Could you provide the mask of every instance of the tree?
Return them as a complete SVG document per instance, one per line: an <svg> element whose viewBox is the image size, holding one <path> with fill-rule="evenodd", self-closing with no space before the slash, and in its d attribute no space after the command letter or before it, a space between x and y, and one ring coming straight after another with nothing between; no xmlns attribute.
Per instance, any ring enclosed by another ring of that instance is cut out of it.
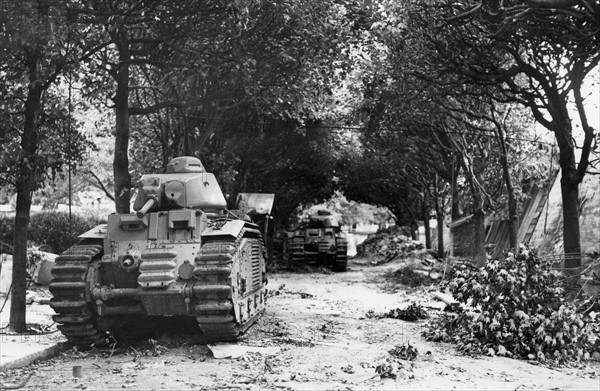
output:
<svg viewBox="0 0 600 391"><path fill-rule="evenodd" d="M579 233L578 186L588 170L595 132L588 124L582 89L583 83L589 73L598 66L600 59L600 23L597 4L583 1L550 1L516 1L505 7L503 2L447 1L432 9L428 2L418 1L414 12L410 13L409 24L425 37L431 53L436 53L436 61L443 66L438 73L445 82L493 86L497 91L499 100L517 102L529 108L538 122L554 133L559 149L559 162L562 174L561 185L563 205L565 268L573 283L577 283L581 263ZM569 115L569 97L574 100L577 113L584 135L579 161L576 165L572 121ZM423 17L424 6L428 9L427 18Z"/></svg>
<svg viewBox="0 0 600 391"><path fill-rule="evenodd" d="M82 138L67 119L68 109L57 84L75 63L78 56L86 55L81 48L72 43L83 38L73 36L66 9L67 2L57 0L37 3L30 2L5 3L0 24L5 33L0 38L0 93L0 102L3 120L0 126L4 151L0 160L0 181L14 187L17 196L15 220L11 309L9 322L11 330L24 333L26 327L25 316L27 241L32 194L43 182L68 166L75 164L84 147Z"/></svg>
<svg viewBox="0 0 600 391"><path fill-rule="evenodd" d="M337 144L335 133L320 128L331 117L336 105L332 91L342 78L336 71L347 55L343 50L347 45L345 37L355 34L351 27L351 18L341 4L331 4L318 1L285 1L276 3L258 1L232 16L223 8L205 13L202 22L180 44L180 50L193 53L191 60L196 66L174 71L158 68L148 68L132 72L137 87L132 96L135 107L156 107L165 100L177 104L135 117L131 122L131 153L132 166L144 167L144 171L160 169L171 157L183 154L194 154L205 160L205 164L217 174L225 191L233 196L239 191L254 189L265 191L282 190L277 199L281 209L283 203L292 210L301 202L313 201L313 197L321 198L322 191L332 191L331 180L320 176L332 169L323 147ZM322 166L309 164L311 158L325 162ZM289 181L284 185L280 175L288 175ZM310 135L326 144L310 142ZM296 150L302 150L303 155L297 155ZM307 181L300 184L303 176Z"/></svg>
<svg viewBox="0 0 600 391"><path fill-rule="evenodd" d="M428 194L421 189L445 189L438 179L444 179L454 193L451 198L454 202L460 198L471 200L462 208L475 214L477 225L475 247L479 262L485 261L485 246L484 212L502 207L503 181L506 188L514 245L517 219L515 187L512 182L513 170L509 169L508 162L526 143L512 139L509 144L505 137L496 132L509 132L514 136L513 128L507 127L514 120L507 114L517 112L511 105L493 100L496 93L493 87L466 85L462 80L444 75L445 65L436 61L437 53L414 25L407 24L405 5L388 5L373 29L377 34L379 67L373 72L365 75L365 99L360 111L365 125L365 144L386 158L395 174L397 165L404 168L397 174L403 186L412 186L417 194ZM460 188L457 184L460 177L469 187L463 198L457 196ZM452 218L459 218L457 201L452 203ZM437 216L443 219L444 211L438 203ZM431 200L441 200L430 192ZM502 166L504 175L499 175ZM498 118L501 113L505 118Z"/></svg>
<svg viewBox="0 0 600 391"><path fill-rule="evenodd" d="M80 2L73 12L84 21L102 43L103 50L98 52L87 66L90 73L86 85L89 94L101 100L110 95L115 113L115 140L113 166L115 207L118 213L129 213L132 183L129 168L130 115L143 114L172 104L168 102L162 102L156 107L130 107L131 75L133 67L182 68L183 64L168 60L155 60L151 57L155 52L168 51L179 40L186 35L192 19L189 15L198 16L198 12L189 12L200 7L201 2L184 1L175 3L161 0L112 2L108 1L89 0ZM106 76L108 74L114 83L107 83Z"/></svg>
<svg viewBox="0 0 600 391"><path fill-rule="evenodd" d="M89 90L95 95L111 96L115 113L115 149L114 169L116 208L119 213L129 213L129 190L131 186L129 143L132 131L139 132L138 139L149 136L161 147L163 165L171 156L196 153L231 118L240 114L243 109L265 114L274 114L278 118L308 118L317 103L306 99L318 88L324 96L323 80L330 68L323 53L338 55L333 49L328 33L335 30L329 25L334 6L315 1L301 2L237 1L185 1L175 3L163 0L115 2L87 0L77 12L88 17L107 44L105 50L96 57L94 69L99 68L99 76L90 79ZM106 71L112 79L108 89L97 87ZM145 116L132 121L132 116Z"/></svg>

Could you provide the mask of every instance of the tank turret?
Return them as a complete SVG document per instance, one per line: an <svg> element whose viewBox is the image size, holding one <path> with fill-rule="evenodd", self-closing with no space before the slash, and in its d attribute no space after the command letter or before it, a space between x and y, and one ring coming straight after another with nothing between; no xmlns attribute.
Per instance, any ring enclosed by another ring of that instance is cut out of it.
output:
<svg viewBox="0 0 600 391"><path fill-rule="evenodd" d="M170 161L167 166L167 172L163 174L151 174L143 175L138 183L138 193L133 208L137 213L138 217L142 218L147 212L156 211L163 211L183 208L198 209L208 212L214 212L226 209L226 201L214 174L207 172L199 159L194 157L179 157Z"/></svg>
<svg viewBox="0 0 600 391"><path fill-rule="evenodd" d="M309 228L340 228L337 218L334 217L330 211L326 210L318 210L316 214L310 215L308 218L307 224Z"/></svg>
<svg viewBox="0 0 600 391"><path fill-rule="evenodd" d="M134 205L135 214L111 214L107 223L81 235L79 243L66 251L58 257L52 270L53 279L49 286L53 297L50 304L56 313L54 319L59 328L72 344L85 345L100 343L106 339L107 333L119 330L134 330L145 322L146 316L185 316L197 322L205 339L219 341L234 340L264 312L266 305L266 251L259 227L254 224L221 212L226 208L225 199L214 175L206 171L200 160L194 157L179 157L170 161L165 173L141 175Z"/></svg>

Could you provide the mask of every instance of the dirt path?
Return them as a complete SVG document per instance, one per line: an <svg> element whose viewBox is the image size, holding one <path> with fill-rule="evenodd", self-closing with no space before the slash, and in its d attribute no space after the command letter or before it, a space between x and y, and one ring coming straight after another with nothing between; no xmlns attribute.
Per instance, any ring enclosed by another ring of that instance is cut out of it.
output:
<svg viewBox="0 0 600 391"><path fill-rule="evenodd" d="M428 301L429 295L425 289L409 291L401 287L391 286L384 277L386 272L399 266L394 264L374 267L355 259L347 273L270 274L269 285L272 292L267 313L244 337L237 345L263 351L249 352L238 358L216 359L206 345L195 345L166 336L155 343L147 343L128 348L105 349L83 353L70 351L58 358L29 368L35 372L24 389L86 389L91 390L122 389L160 390L175 389L311 390L320 389L375 390L387 389L528 390L600 390L600 367L597 363L578 369L550 369L527 362L498 357L474 357L458 356L451 345L429 342L420 337L420 324L391 319L374 319L365 317L367 311L383 312L396 307L403 307L415 300ZM415 361L395 360L388 352L392 347L408 342L419 350ZM397 379L383 378L376 374L376 367L383 364L394 365ZM76 364L82 367L83 378L72 378L72 369Z"/></svg>

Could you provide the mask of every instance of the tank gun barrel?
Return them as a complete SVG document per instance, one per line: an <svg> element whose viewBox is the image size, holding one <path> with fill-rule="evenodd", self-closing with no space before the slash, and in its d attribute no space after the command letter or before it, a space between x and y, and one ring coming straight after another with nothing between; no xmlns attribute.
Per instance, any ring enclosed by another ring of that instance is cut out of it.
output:
<svg viewBox="0 0 600 391"><path fill-rule="evenodd" d="M157 199L154 197L150 197L139 211L137 211L137 217L139 218L143 218L146 213L157 203Z"/></svg>

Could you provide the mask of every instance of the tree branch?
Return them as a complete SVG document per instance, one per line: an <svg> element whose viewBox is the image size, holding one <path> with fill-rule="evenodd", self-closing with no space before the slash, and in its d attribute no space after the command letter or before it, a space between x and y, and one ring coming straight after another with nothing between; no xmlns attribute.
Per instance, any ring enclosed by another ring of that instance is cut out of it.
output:
<svg viewBox="0 0 600 391"><path fill-rule="evenodd" d="M104 193L110 200L114 202L115 198L113 194L105 187L102 181L92 170L88 170L88 174L92 176L94 180L90 180L88 177L86 180L87 181L94 186L100 190L104 192Z"/></svg>

